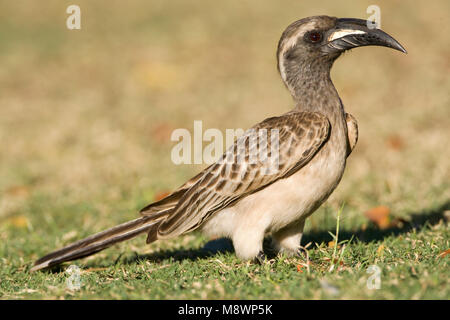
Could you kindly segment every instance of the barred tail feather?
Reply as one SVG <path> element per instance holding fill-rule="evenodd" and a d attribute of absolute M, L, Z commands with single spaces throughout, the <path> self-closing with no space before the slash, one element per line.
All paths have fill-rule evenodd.
<path fill-rule="evenodd" d="M 73 243 L 63 248 L 53 252 L 37 260 L 31 270 L 31 271 L 35 271 L 57 265 L 63 262 L 82 258 L 93 254 L 107 248 L 116 243 L 130 239 L 142 233 L 153 233 L 157 232 L 157 227 L 161 221 L 161 218 L 165 216 L 168 212 L 164 211 L 159 213 L 148 216 L 143 216 L 134 220 L 124 223 L 99 233 L 90 236 L 86 238 Z M 156 239 L 156 236 L 150 237 Z"/>

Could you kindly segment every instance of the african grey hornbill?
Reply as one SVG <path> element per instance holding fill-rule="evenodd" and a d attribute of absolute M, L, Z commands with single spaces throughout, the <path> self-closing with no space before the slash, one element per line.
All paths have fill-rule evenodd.
<path fill-rule="evenodd" d="M 141 233 L 147 233 L 147 243 L 160 239 L 172 238 L 197 229 L 215 237 L 231 237 L 237 256 L 243 259 L 261 258 L 263 238 L 270 234 L 278 250 L 291 254 L 298 252 L 306 218 L 314 212 L 329 196 L 341 180 L 348 156 L 355 146 L 358 136 L 356 119 L 344 111 L 344 107 L 330 78 L 330 68 L 343 51 L 357 47 L 372 45 L 389 47 L 406 53 L 405 49 L 393 38 L 379 29 L 368 28 L 366 20 L 354 19 L 341 19 L 325 16 L 316 16 L 299 20 L 289 25 L 282 35 L 278 45 L 277 57 L 279 73 L 294 99 L 296 107 L 283 115 L 266 119 L 238 138 L 219 160 L 205 169 L 164 199 L 153 203 L 141 210 L 141 217 L 71 244 L 36 261 L 33 271 L 86 256 L 104 249 L 117 242 L 132 238 Z M 265 128 L 267 133 L 266 150 L 272 150 L 272 146 L 277 145 L 277 161 L 250 157 L 263 143 L 254 137 L 255 132 L 262 132 Z M 244 156 L 238 156 L 238 150 L 245 151 Z"/>

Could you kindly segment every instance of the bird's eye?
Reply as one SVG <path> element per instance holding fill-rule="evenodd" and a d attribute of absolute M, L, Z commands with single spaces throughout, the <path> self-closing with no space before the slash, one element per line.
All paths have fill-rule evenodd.
<path fill-rule="evenodd" d="M 317 32 L 318 31 L 313 31 L 308 34 L 308 38 L 311 42 L 316 43 L 320 41 L 321 41 L 322 37 L 321 33 Z"/>

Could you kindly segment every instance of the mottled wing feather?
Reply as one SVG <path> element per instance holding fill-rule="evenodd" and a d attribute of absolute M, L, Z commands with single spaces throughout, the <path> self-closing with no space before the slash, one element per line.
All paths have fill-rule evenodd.
<path fill-rule="evenodd" d="M 356 144 L 358 140 L 358 127 L 356 119 L 350 114 L 346 112 L 345 117 L 346 115 L 347 131 L 348 135 L 347 138 L 348 142 L 347 146 L 347 157 L 350 155 L 356 145 Z"/>
<path fill-rule="evenodd" d="M 187 190 L 194 185 L 203 177 L 204 171 L 209 169 L 209 167 L 189 180 L 173 192 L 162 199 L 158 201 L 152 203 L 141 209 L 140 212 L 141 215 L 146 216 L 152 215 L 156 213 L 160 213 L 162 211 L 169 211 L 173 209 L 177 204 L 183 195 Z"/>
<path fill-rule="evenodd" d="M 248 130 L 236 141 L 218 161 L 203 171 L 192 186 L 181 195 L 176 206 L 167 218 L 158 227 L 158 238 L 164 238 L 176 236 L 193 230 L 199 227 L 214 213 L 228 207 L 245 196 L 262 189 L 280 179 L 285 178 L 294 173 L 308 163 L 328 138 L 330 130 L 330 125 L 328 119 L 319 113 L 309 112 L 293 112 L 280 116 L 267 119 Z M 262 150 L 262 156 L 258 153 Z"/>

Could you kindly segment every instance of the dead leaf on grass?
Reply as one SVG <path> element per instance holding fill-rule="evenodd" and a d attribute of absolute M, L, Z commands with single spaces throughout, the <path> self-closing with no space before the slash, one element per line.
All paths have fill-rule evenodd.
<path fill-rule="evenodd" d="M 450 254 L 450 249 L 448 249 L 442 252 L 436 257 L 441 258 L 442 258 L 449 254 Z"/>
<path fill-rule="evenodd" d="M 169 195 L 171 193 L 168 191 L 164 191 L 156 193 L 154 197 L 154 201 L 158 201 L 163 199 Z"/>
<path fill-rule="evenodd" d="M 8 219 L 7 222 L 8 223 L 13 226 L 17 228 L 27 228 L 29 225 L 29 221 L 25 216 L 21 215 L 19 216 L 15 216 Z"/>

